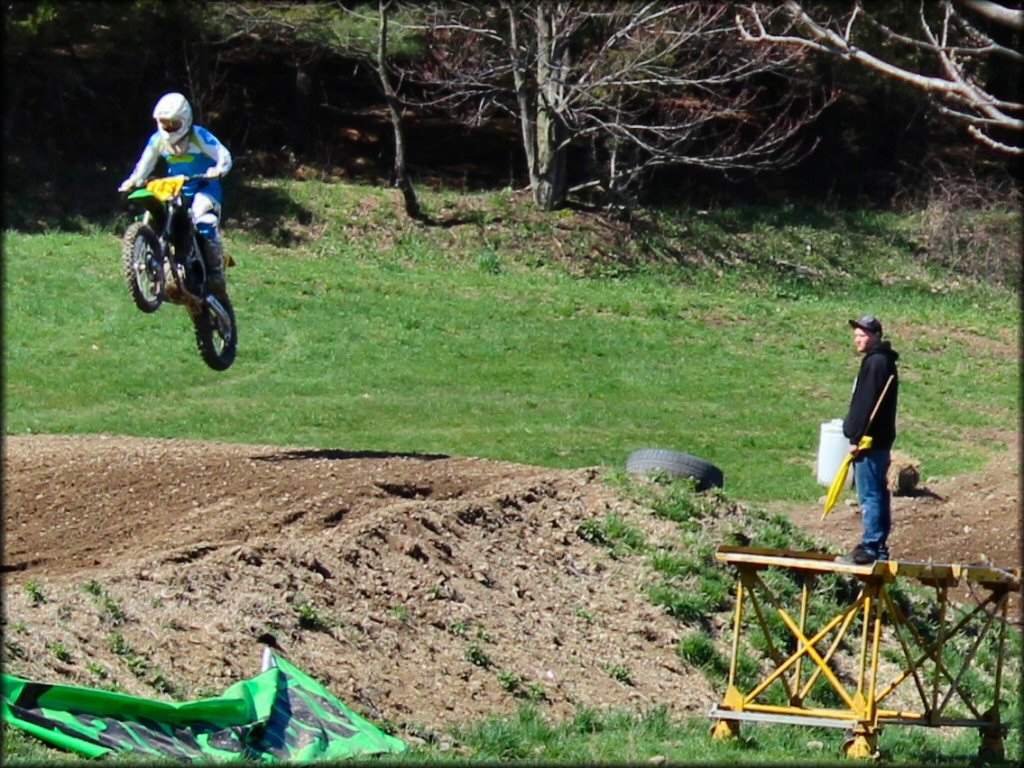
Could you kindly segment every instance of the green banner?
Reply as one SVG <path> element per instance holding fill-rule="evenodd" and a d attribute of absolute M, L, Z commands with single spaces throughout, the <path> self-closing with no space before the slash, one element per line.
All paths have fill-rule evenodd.
<path fill-rule="evenodd" d="M 319 683 L 268 649 L 264 656 L 264 672 L 233 685 L 220 696 L 181 703 L 169 703 L 83 687 L 37 683 L 3 674 L 2 713 L 4 722 L 32 734 L 53 745 L 91 757 L 114 753 L 133 753 L 138 756 L 161 756 L 187 761 L 227 760 L 308 762 L 404 752 L 408 746 L 350 710 Z"/>

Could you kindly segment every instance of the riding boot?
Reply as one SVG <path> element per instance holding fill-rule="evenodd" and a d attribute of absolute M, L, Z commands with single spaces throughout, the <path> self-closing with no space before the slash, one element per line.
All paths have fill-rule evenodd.
<path fill-rule="evenodd" d="M 208 274 L 208 283 L 212 293 L 216 298 L 221 299 L 226 295 L 226 283 L 224 271 L 224 263 L 222 243 L 219 239 L 208 238 L 206 242 L 206 251 Z"/>

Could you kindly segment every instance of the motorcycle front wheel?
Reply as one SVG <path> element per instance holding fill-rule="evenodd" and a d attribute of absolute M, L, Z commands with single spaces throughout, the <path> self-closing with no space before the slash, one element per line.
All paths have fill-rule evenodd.
<path fill-rule="evenodd" d="M 141 311 L 148 313 L 156 312 L 163 300 L 163 281 L 162 266 L 158 266 L 162 260 L 158 238 L 151 228 L 143 222 L 139 221 L 130 225 L 124 234 L 122 246 L 122 257 L 124 272 L 130 293 L 135 304 Z"/>
<path fill-rule="evenodd" d="M 225 294 L 222 299 L 218 300 L 219 308 L 213 306 L 206 301 L 193 318 L 197 345 L 200 354 L 206 364 L 214 370 L 223 371 L 230 367 L 234 361 L 237 348 L 237 328 L 234 311 L 229 298 Z"/>

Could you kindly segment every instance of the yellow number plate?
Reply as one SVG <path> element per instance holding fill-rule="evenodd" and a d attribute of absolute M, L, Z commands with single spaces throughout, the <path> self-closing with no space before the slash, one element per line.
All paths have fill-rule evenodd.
<path fill-rule="evenodd" d="M 166 202 L 180 193 L 185 183 L 185 176 L 170 177 L 155 179 L 147 183 L 146 188 L 151 193 L 160 200 Z"/>

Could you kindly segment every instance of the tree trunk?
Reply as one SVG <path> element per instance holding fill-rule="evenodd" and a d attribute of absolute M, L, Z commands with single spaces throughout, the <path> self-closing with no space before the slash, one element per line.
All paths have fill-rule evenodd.
<path fill-rule="evenodd" d="M 511 3 L 505 3 L 509 18 L 511 59 L 523 146 L 526 159 L 531 189 L 536 190 L 539 184 L 539 178 L 537 174 L 537 151 L 534 116 L 535 99 L 531 100 L 525 69 L 519 54 L 520 40 L 518 20 L 515 10 Z"/>
<path fill-rule="evenodd" d="M 393 129 L 394 141 L 394 168 L 395 176 L 394 185 L 402 191 L 406 213 L 411 219 L 423 221 L 425 217 L 419 203 L 414 189 L 406 171 L 404 135 L 401 119 L 401 104 L 391 83 L 387 68 L 387 49 L 388 17 L 393 0 L 379 0 L 379 30 L 376 69 L 388 110 Z"/>
<path fill-rule="evenodd" d="M 555 22 L 556 13 L 549 2 L 543 2 L 537 9 L 535 20 L 538 52 L 537 63 L 537 97 L 535 107 L 534 131 L 536 151 L 533 190 L 535 202 L 544 210 L 554 210 L 565 204 L 567 186 L 566 173 L 566 150 L 563 142 L 564 136 L 559 114 L 565 89 L 563 79 L 567 70 L 568 41 L 560 38 Z"/>
<path fill-rule="evenodd" d="M 542 210 L 553 210 L 564 205 L 567 190 L 565 149 L 562 145 L 564 134 L 557 111 L 564 92 L 562 81 L 566 44 L 558 39 L 555 21 L 556 13 L 550 2 L 544 1 L 537 8 L 533 22 L 538 52 L 535 68 L 535 87 L 531 87 L 520 53 L 521 40 L 518 13 L 513 3 L 503 3 L 509 16 L 510 50 L 519 119 L 531 188 L 535 202 Z"/>

